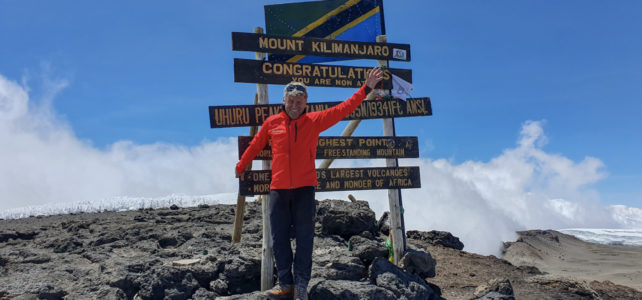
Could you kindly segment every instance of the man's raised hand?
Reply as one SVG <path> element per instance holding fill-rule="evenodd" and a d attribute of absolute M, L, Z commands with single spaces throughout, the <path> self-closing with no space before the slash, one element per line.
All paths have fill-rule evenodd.
<path fill-rule="evenodd" d="M 383 71 L 379 68 L 373 68 L 368 72 L 365 84 L 372 89 L 375 89 L 376 85 L 383 79 Z"/>

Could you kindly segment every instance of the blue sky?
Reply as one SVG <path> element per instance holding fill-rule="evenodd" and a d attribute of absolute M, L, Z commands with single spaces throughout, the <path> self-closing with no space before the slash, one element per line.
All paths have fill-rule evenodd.
<path fill-rule="evenodd" d="M 547 143 L 540 148 L 547 153 L 560 155 L 578 163 L 590 156 L 601 161 L 603 178 L 579 189 L 596 190 L 602 203 L 642 207 L 642 35 L 639 17 L 642 2 L 577 0 L 553 1 L 386 1 L 384 3 L 388 42 L 410 43 L 413 59 L 410 63 L 393 62 L 392 67 L 413 69 L 414 97 L 431 97 L 434 117 L 398 119 L 398 135 L 419 136 L 421 158 L 444 159 L 455 165 L 471 161 L 487 162 L 516 146 L 523 125 L 529 121 L 541 122 Z M 255 84 L 233 83 L 233 58 L 253 58 L 255 54 L 231 51 L 231 31 L 251 32 L 255 26 L 264 26 L 263 5 L 289 1 L 63 1 L 0 0 L 0 75 L 28 90 L 31 107 L 50 103 L 53 113 L 68 126 L 78 140 L 98 150 L 111 148 L 114 143 L 125 140 L 140 145 L 160 143 L 190 147 L 221 138 L 247 134 L 247 128 L 209 129 L 207 105 L 251 104 L 255 88 Z M 310 101 L 335 101 L 345 99 L 354 90 L 342 88 L 311 88 Z M 363 122 L 356 135 L 381 135 L 381 121 Z M 280 102 L 282 86 L 270 86 L 270 102 Z M 374 66 L 374 61 L 348 61 L 349 65 Z M 327 134 L 338 134 L 344 125 L 340 124 Z"/>

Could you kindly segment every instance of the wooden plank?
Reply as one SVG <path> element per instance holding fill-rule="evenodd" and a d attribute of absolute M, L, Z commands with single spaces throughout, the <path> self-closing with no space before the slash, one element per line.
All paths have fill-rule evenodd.
<path fill-rule="evenodd" d="M 356 190 L 363 190 L 413 188 L 421 188 L 419 167 L 399 167 L 393 168 L 379 167 L 377 168 L 342 168 L 320 169 L 316 169 L 318 183 L 316 192 Z M 250 171 L 244 172 L 239 181 L 239 193 L 242 195 L 249 195 L 268 194 L 270 189 L 271 171 L 264 170 L 262 171 Z"/>
<path fill-rule="evenodd" d="M 239 51 L 245 51 L 266 52 L 271 54 L 292 55 L 308 55 L 328 57 L 335 57 L 355 59 L 371 59 L 384 60 L 407 61 L 411 61 L 410 44 L 385 43 L 333 40 L 329 39 L 292 37 L 262 34 L 232 32 L 232 50 Z"/>
<path fill-rule="evenodd" d="M 405 101 L 398 99 L 376 100 L 366 100 L 352 113 L 342 120 L 354 120 L 399 117 L 432 116 L 432 111 L 430 98 L 424 97 L 422 98 L 410 98 Z M 211 128 L 255 126 L 259 126 L 270 116 L 280 112 L 282 104 L 266 104 L 262 105 L 241 105 L 209 106 L 210 124 Z M 340 100 L 335 102 L 320 102 L 308 103 L 307 108 L 307 112 L 321 111 L 339 104 Z"/>
<path fill-rule="evenodd" d="M 362 67 L 335 65 L 330 65 L 276 62 L 242 59 L 234 58 L 234 82 L 258 83 L 273 84 L 286 84 L 292 81 L 299 81 L 304 83 L 309 86 L 359 88 L 364 84 L 367 74 L 371 67 Z M 383 73 L 382 89 L 392 89 L 392 79 L 391 74 L 398 76 L 408 82 L 412 82 L 412 71 L 409 69 L 385 69 Z"/>
<path fill-rule="evenodd" d="M 334 137 L 324 136 L 318 139 L 316 159 L 348 159 L 357 158 L 361 159 L 374 158 L 419 158 L 418 137 L 348 137 L 338 136 Z M 249 136 L 238 136 L 239 159 L 248 147 L 253 137 Z M 272 154 L 270 145 L 268 145 L 253 159 L 258 160 L 272 160 Z"/>

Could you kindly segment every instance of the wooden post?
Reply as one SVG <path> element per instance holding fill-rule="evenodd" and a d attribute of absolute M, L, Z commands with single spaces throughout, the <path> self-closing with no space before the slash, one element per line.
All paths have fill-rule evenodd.
<path fill-rule="evenodd" d="M 403 255 L 405 250 L 403 240 L 402 219 L 400 202 L 398 189 L 389 189 L 388 193 L 390 213 L 390 229 L 393 246 L 394 264 L 398 265 L 400 260 Z M 394 136 L 394 124 L 392 118 L 385 118 L 383 121 L 383 136 Z M 386 167 L 397 167 L 397 160 L 393 158 L 388 158 L 386 161 Z M 376 41 L 384 44 L 387 40 L 385 35 L 377 36 Z M 380 66 L 388 67 L 388 61 L 384 60 L 379 60 L 378 62 Z M 384 94 L 389 95 L 389 91 L 383 91 Z"/>
<path fill-rule="evenodd" d="M 235 218 L 232 239 L 232 243 L 236 243 L 240 242 L 242 232 L 244 212 L 245 206 L 245 201 L 246 197 L 239 194 L 237 198 L 237 202 L 235 214 Z M 257 132 L 257 126 L 250 126 L 250 136 L 254 136 Z M 258 95 L 259 94 L 255 93 L 254 101 L 254 105 L 258 105 Z M 246 167 L 246 171 L 252 170 L 252 162 Z"/>
<path fill-rule="evenodd" d="M 271 226 L 269 220 L 269 202 L 270 198 L 269 195 L 264 195 L 261 202 L 262 210 L 262 221 L 263 229 L 262 250 L 261 277 L 261 290 L 264 291 L 273 287 L 273 276 L 274 262 L 271 235 Z M 269 104 L 267 84 L 257 84 L 258 104 Z M 257 60 L 265 60 L 266 54 L 264 53 L 256 52 L 255 56 Z M 263 161 L 263 170 L 271 169 L 271 161 Z M 255 27 L 254 32 L 255 33 L 263 34 L 263 28 L 259 27 Z"/>

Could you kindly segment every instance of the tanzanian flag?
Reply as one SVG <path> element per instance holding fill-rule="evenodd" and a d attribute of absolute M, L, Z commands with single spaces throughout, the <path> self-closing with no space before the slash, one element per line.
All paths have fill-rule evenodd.
<path fill-rule="evenodd" d="M 297 37 L 308 37 L 354 41 L 375 42 L 378 35 L 385 34 L 382 0 L 328 0 L 322 1 L 304 2 L 264 6 L 267 34 Z M 319 57 L 298 55 L 294 56 L 276 55 L 270 55 L 268 60 L 307 63 L 312 63 L 339 60 L 343 58 Z"/>

